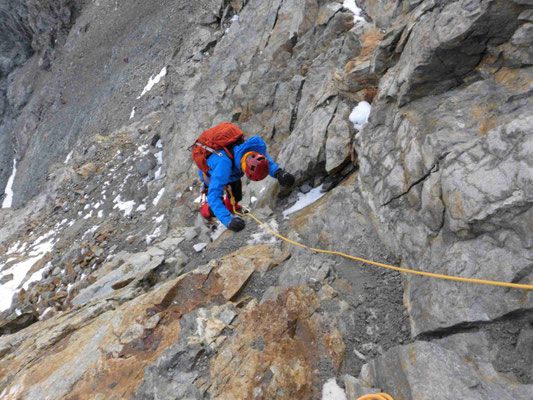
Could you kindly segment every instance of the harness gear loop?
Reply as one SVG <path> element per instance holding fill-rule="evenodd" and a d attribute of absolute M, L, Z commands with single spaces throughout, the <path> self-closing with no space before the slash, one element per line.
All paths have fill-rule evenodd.
<path fill-rule="evenodd" d="M 251 213 L 250 209 L 244 206 L 240 205 L 241 210 L 240 214 L 236 209 L 237 203 L 234 197 L 230 186 L 228 185 L 226 188 L 227 194 L 230 200 L 230 201 L 232 208 L 232 212 L 238 215 L 243 215 Z"/>

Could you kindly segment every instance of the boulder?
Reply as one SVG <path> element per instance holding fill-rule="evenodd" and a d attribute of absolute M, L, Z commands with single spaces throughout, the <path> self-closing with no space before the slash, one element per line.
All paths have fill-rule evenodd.
<path fill-rule="evenodd" d="M 363 367 L 360 377 L 367 386 L 378 387 L 396 399 L 422 398 L 427 400 L 436 399 L 456 399 L 463 398 L 485 400 L 528 398 L 533 395 L 533 385 L 520 385 L 507 376 L 497 372 L 489 363 L 477 362 L 466 359 L 454 351 L 429 342 L 416 342 L 409 345 L 393 348 L 380 357 Z"/>

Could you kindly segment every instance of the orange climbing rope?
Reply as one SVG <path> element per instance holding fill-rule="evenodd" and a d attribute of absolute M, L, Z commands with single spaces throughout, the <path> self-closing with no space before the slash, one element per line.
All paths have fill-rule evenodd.
<path fill-rule="evenodd" d="M 391 396 L 385 393 L 378 393 L 376 394 L 369 394 L 358 398 L 357 400 L 394 400 Z"/>
<path fill-rule="evenodd" d="M 235 214 L 252 218 L 272 234 L 289 243 L 318 253 L 337 255 L 350 259 L 358 261 L 380 267 L 395 270 L 401 272 L 442 279 L 481 284 L 519 289 L 533 290 L 533 285 L 512 283 L 496 281 L 471 278 L 467 278 L 420 271 L 403 268 L 381 263 L 350 255 L 340 252 L 313 248 L 289 239 L 272 230 L 258 218 L 250 212 L 244 213 L 235 212 Z M 235 200 L 230 190 L 230 198 L 235 211 Z"/>

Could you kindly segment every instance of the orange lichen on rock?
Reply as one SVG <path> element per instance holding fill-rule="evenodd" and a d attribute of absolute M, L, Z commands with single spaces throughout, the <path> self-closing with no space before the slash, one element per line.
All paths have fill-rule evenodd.
<path fill-rule="evenodd" d="M 78 311 L 70 311 L 29 327 L 27 340 L 21 343 L 14 356 L 4 357 L 0 362 L 0 371 L 12 371 L 11 377 L 3 376 L 0 392 L 5 388 L 2 399 L 17 399 L 22 395 L 31 398 L 50 398 L 91 399 L 97 396 L 110 399 L 131 398 L 144 378 L 144 369 L 155 362 L 165 349 L 179 340 L 181 316 L 201 308 L 210 307 L 216 311 L 218 305 L 227 304 L 227 300 L 235 295 L 254 271 L 271 268 L 276 262 L 274 258 L 275 250 L 264 245 L 245 248 L 165 283 L 153 290 L 121 305 L 112 306 L 114 299 L 104 299 L 92 307 L 100 307 L 98 312 L 93 312 L 88 308 Z M 204 313 L 205 332 L 204 337 L 209 343 L 214 343 L 225 326 L 209 313 Z M 116 292 L 128 289 L 120 287 Z M 224 341 L 220 339 L 215 346 Z M 299 307 L 297 302 L 293 307 Z"/>
<path fill-rule="evenodd" d="M 212 384 L 209 391 L 214 399 L 279 399 L 314 398 L 318 395 L 319 364 L 329 364 L 333 370 L 338 362 L 337 354 L 343 340 L 334 332 L 324 332 L 324 327 L 317 318 L 311 318 L 319 306 L 316 293 L 308 288 L 300 287 L 288 289 L 280 293 L 275 300 L 267 300 L 261 304 L 256 301 L 251 301 L 238 318 L 235 334 L 225 342 L 211 362 L 210 373 Z M 324 349 L 334 349 L 332 357 Z"/>

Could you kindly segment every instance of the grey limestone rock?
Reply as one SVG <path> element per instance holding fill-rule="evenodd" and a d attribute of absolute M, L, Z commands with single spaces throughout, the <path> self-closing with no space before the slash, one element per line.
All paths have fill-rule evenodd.
<path fill-rule="evenodd" d="M 387 72 L 393 77 L 386 78 L 380 85 L 380 96 L 384 98 L 396 98 L 399 104 L 403 105 L 417 98 L 432 94 L 442 93 L 461 84 L 463 77 L 473 70 L 480 62 L 488 45 L 499 45 L 510 38 L 518 26 L 518 17 L 519 9 L 506 0 L 500 0 L 477 2 L 466 0 L 448 3 L 441 5 L 432 0 L 419 5 L 412 15 L 419 17 L 409 30 L 409 37 L 402 50 L 397 64 Z"/>
<path fill-rule="evenodd" d="M 381 390 L 369 387 L 363 384 L 360 380 L 349 375 L 345 375 L 343 378 L 346 395 L 347 400 L 356 400 L 365 395 L 380 393 Z"/>
<path fill-rule="evenodd" d="M 138 161 L 136 164 L 136 168 L 138 173 L 142 176 L 146 176 L 151 170 L 157 166 L 157 160 L 155 156 L 153 154 L 149 153 Z"/>
<path fill-rule="evenodd" d="M 520 9 L 496 0 L 468 5 L 458 2 L 428 9 L 429 2 L 421 4 L 405 20 L 398 16 L 397 23 L 406 23 L 405 31 L 395 44 L 400 60 L 382 78 L 368 123 L 357 136 L 355 146 L 360 166 L 358 178 L 364 200 L 370 205 L 380 237 L 395 253 L 403 257 L 403 266 L 454 275 L 512 282 L 530 282 L 531 236 L 532 228 L 529 217 L 531 213 L 530 150 L 530 118 L 527 111 L 533 106 L 530 81 L 533 71 L 526 65 L 510 66 L 491 73 L 491 59 L 480 60 L 483 53 L 474 50 L 480 45 L 493 50 L 500 47 L 506 49 L 514 36 L 525 34 L 526 29 L 517 22 Z M 516 290 L 507 291 L 493 287 L 476 286 L 474 291 L 466 285 L 406 275 L 406 301 L 411 317 L 412 334 L 416 335 L 467 321 L 488 321 L 524 307 L 530 307 L 531 297 Z M 436 57 L 445 38 L 449 46 L 473 46 L 462 64 L 463 86 L 443 92 L 437 77 L 439 69 L 423 72 L 432 63 L 423 56 Z M 437 32 L 443 23 L 443 35 L 432 35 L 428 42 L 417 36 L 430 20 Z M 456 16 L 460 22 L 454 27 L 444 24 L 445 16 L 458 6 L 464 7 Z M 481 66 L 470 76 L 466 67 L 476 53 Z M 510 20 L 502 32 L 493 23 L 501 18 Z M 471 32 L 466 44 L 458 33 Z M 415 78 L 420 91 L 408 82 Z M 442 76 L 451 77 L 454 73 L 448 71 Z M 417 56 L 407 56 L 416 48 Z M 477 36 L 482 31 L 488 36 Z"/>
<path fill-rule="evenodd" d="M 120 289 L 130 284 L 132 281 L 141 279 L 151 271 L 158 267 L 164 261 L 164 257 L 160 255 L 151 256 L 148 251 L 142 253 L 128 254 L 124 254 L 116 256 L 117 260 L 115 260 L 118 265 L 118 260 L 124 261 L 119 267 L 108 272 L 105 268 L 101 271 L 97 271 L 99 276 L 95 283 L 81 290 L 77 296 L 73 298 L 72 303 L 75 306 L 81 306 L 93 301 L 107 297 L 113 294 L 115 290 Z"/>
<path fill-rule="evenodd" d="M 429 342 L 416 342 L 409 345 L 394 348 L 388 351 L 382 356 L 363 366 L 360 377 L 368 386 L 379 387 L 395 398 L 421 398 L 429 400 L 454 399 L 466 398 L 474 400 L 480 400 L 530 398 L 533 394 L 533 385 L 510 384 L 510 378 L 497 372 L 489 363 L 470 361 L 454 351 Z"/>
<path fill-rule="evenodd" d="M 327 138 L 325 146 L 326 156 L 326 163 L 325 168 L 328 173 L 333 173 L 341 167 L 342 167 L 345 161 L 351 158 L 351 146 L 353 139 L 354 131 L 350 125 L 348 117 L 351 110 L 349 108 L 346 104 L 341 103 L 338 108 L 336 114 L 328 128 L 327 134 Z"/>
<path fill-rule="evenodd" d="M 199 312 L 195 311 L 184 315 L 181 319 L 181 328 L 178 340 L 163 352 L 154 363 L 145 368 L 145 375 L 133 399 L 182 399 L 199 400 L 205 398 L 194 384 L 195 380 L 203 373 L 200 368 L 201 360 L 211 350 L 202 343 L 189 342 L 190 338 L 197 333 L 199 327 L 197 327 Z"/>

